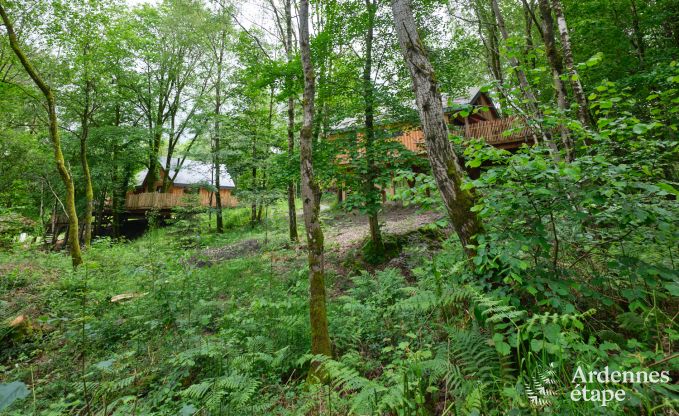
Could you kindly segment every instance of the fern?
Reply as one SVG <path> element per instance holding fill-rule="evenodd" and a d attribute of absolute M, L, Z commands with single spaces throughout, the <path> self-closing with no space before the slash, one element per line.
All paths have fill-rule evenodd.
<path fill-rule="evenodd" d="M 559 324 L 564 327 L 573 327 L 581 330 L 583 327 L 581 320 L 595 314 L 597 309 L 591 309 L 582 313 L 572 314 L 565 314 L 549 313 L 534 315 L 528 319 L 522 327 L 525 332 L 530 332 L 536 324 L 546 325 L 552 323 Z"/>

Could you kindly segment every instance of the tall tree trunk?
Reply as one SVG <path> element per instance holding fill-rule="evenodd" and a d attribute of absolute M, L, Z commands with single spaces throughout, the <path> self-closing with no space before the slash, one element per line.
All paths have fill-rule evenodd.
<path fill-rule="evenodd" d="M 514 68 L 519 84 L 522 93 L 527 102 L 528 107 L 530 111 L 536 113 L 537 111 L 537 99 L 533 93 L 524 71 L 520 67 L 518 59 L 511 55 L 509 58 L 510 65 Z M 504 18 L 499 7 L 498 0 L 491 0 L 492 10 L 502 37 L 505 42 L 510 38 L 505 24 Z"/>
<path fill-rule="evenodd" d="M 575 66 L 571 43 L 570 36 L 561 1 L 559 0 L 551 0 L 553 10 L 557 20 L 557 24 L 560 34 L 564 57 L 565 64 L 568 71 L 570 83 L 576 100 L 578 104 L 578 117 L 582 124 L 586 126 L 593 126 L 591 117 L 588 106 L 588 101 L 583 88 L 577 71 Z"/>
<path fill-rule="evenodd" d="M 215 88 L 215 116 L 214 129 L 213 152 L 213 159 L 215 179 L 214 182 L 216 189 L 215 198 L 216 220 L 216 229 L 217 233 L 224 233 L 222 205 L 220 187 L 221 186 L 220 179 L 221 172 L 220 159 L 220 133 L 221 97 L 221 89 L 224 53 L 226 38 L 226 31 L 222 30 L 221 34 L 218 54 L 217 71 L 217 80 Z"/>
<path fill-rule="evenodd" d="M 256 155 L 256 133 L 253 137 L 252 148 L 252 161 L 253 165 L 251 169 L 252 181 L 252 185 L 251 190 L 254 198 L 256 198 L 257 193 L 258 189 L 257 178 Z M 257 201 L 256 199 L 252 202 L 251 209 L 251 227 L 255 227 L 257 220 Z"/>
<path fill-rule="evenodd" d="M 55 98 L 50 86 L 45 83 L 23 52 L 19 44 L 12 24 L 4 8 L 4 2 L 0 0 L 0 15 L 7 31 L 10 45 L 15 54 L 28 74 L 43 94 L 46 102 L 49 124 L 49 133 L 53 148 L 56 166 L 63 183 L 66 190 L 65 208 L 69 219 L 69 225 L 68 240 L 72 262 L 74 268 L 82 263 L 82 258 L 78 233 L 78 219 L 75 204 L 75 193 L 74 186 L 71 175 L 65 163 L 61 147 L 56 108 Z"/>
<path fill-rule="evenodd" d="M 158 112 L 154 126 L 153 124 L 150 129 L 152 134 L 150 145 L 149 164 L 149 168 L 146 179 L 146 192 L 155 192 L 156 188 L 156 183 L 159 179 L 159 155 L 162 138 L 163 116 L 161 113 L 164 112 L 164 105 L 159 104 Z"/>
<path fill-rule="evenodd" d="M 121 187 L 118 181 L 118 144 L 114 142 L 111 163 L 111 175 L 112 191 L 111 198 L 112 220 L 112 238 L 117 239 L 120 235 L 121 199 L 123 200 L 121 205 L 124 205 L 125 194 L 125 190 L 121 191 Z M 115 109 L 115 115 L 114 126 L 119 127 L 121 120 L 120 102 L 116 102 Z"/>
<path fill-rule="evenodd" d="M 536 61 L 534 53 L 534 44 L 532 34 L 532 30 L 533 24 L 532 15 L 533 11 L 531 6 L 526 2 L 523 3 L 524 9 L 524 27 L 525 31 L 524 35 L 526 44 L 526 48 L 525 55 L 530 56 L 529 61 L 531 68 L 535 69 L 536 65 Z"/>
<path fill-rule="evenodd" d="M 483 43 L 486 50 L 487 59 L 487 63 L 490 75 L 497 81 L 499 93 L 504 91 L 502 87 L 503 77 L 500 58 L 499 45 L 495 20 L 493 17 L 493 22 L 489 22 L 488 13 L 485 1 L 475 0 L 472 4 L 473 10 L 477 18 L 479 35 Z"/>
<path fill-rule="evenodd" d="M 294 98 L 291 91 L 293 82 L 292 75 L 287 75 L 285 81 L 289 96 L 287 106 L 288 121 L 287 126 L 288 150 L 288 158 L 291 159 L 294 152 L 294 135 L 295 111 Z M 295 242 L 299 241 L 297 226 L 294 182 L 290 180 L 287 187 L 289 236 L 291 241 Z M 286 0 L 285 3 L 286 40 L 285 45 L 288 65 L 291 65 L 294 58 L 292 30 L 292 0 Z"/>
<path fill-rule="evenodd" d="M 380 255 L 384 253 L 384 246 L 379 226 L 378 215 L 380 204 L 379 192 L 376 188 L 375 184 L 377 169 L 374 156 L 375 150 L 374 107 L 374 85 L 371 78 L 372 74 L 372 59 L 375 17 L 377 7 L 377 3 L 372 0 L 365 0 L 367 16 L 366 45 L 365 60 L 363 74 L 364 106 L 365 128 L 365 154 L 367 171 L 364 184 L 365 190 L 366 206 L 368 214 L 371 241 L 373 250 L 375 254 Z"/>
<path fill-rule="evenodd" d="M 464 172 L 448 138 L 448 129 L 445 122 L 441 97 L 438 88 L 434 71 L 418 33 L 411 6 L 410 0 L 392 0 L 392 10 L 397 34 L 403 55 L 410 72 L 427 147 L 428 156 L 436 182 L 454 228 L 468 257 L 474 257 L 474 236 L 482 232 L 483 228 L 480 218 L 472 210 L 474 199 L 470 191 L 462 188 L 462 183 Z"/>
<path fill-rule="evenodd" d="M 545 47 L 545 51 L 552 74 L 553 83 L 556 94 L 557 107 L 565 113 L 568 109 L 568 100 L 565 86 L 561 78 L 563 74 L 563 66 L 561 57 L 556 46 L 556 41 L 554 31 L 554 22 L 552 16 L 549 0 L 538 0 L 538 5 L 541 17 L 541 31 Z M 559 128 L 566 156 L 566 161 L 573 161 L 573 145 L 572 140 L 566 128 L 562 126 Z"/>
<path fill-rule="evenodd" d="M 87 142 L 89 134 L 89 129 L 91 113 L 90 106 L 92 87 L 92 83 L 88 78 L 88 72 L 86 67 L 85 72 L 85 83 L 84 96 L 85 100 L 84 105 L 83 112 L 81 116 L 80 155 L 80 160 L 83 172 L 85 184 L 85 192 L 86 202 L 85 211 L 83 219 L 83 243 L 86 248 L 90 246 L 92 231 L 93 197 L 93 190 L 92 181 L 87 154 Z M 85 48 L 85 56 L 87 56 L 87 48 Z M 88 65 L 86 61 L 85 65 Z"/>
<path fill-rule="evenodd" d="M 310 297 L 309 304 L 311 335 L 311 354 L 331 356 L 331 346 L 328 328 L 324 267 L 324 238 L 319 219 L 321 192 L 314 176 L 312 150 L 312 133 L 314 113 L 315 76 L 311 58 L 309 35 L 309 0 L 301 0 L 299 12 L 299 40 L 304 79 L 303 110 L 303 121 L 300 133 L 300 154 L 301 186 L 309 265 L 309 279 Z M 318 362 L 313 362 L 309 374 L 309 381 L 325 380 Z"/>
<path fill-rule="evenodd" d="M 632 22 L 632 26 L 634 31 L 634 44 L 637 50 L 638 60 L 639 58 L 640 65 L 644 65 L 645 55 L 645 47 L 643 33 L 641 30 L 640 23 L 639 14 L 637 9 L 636 0 L 630 0 Z"/>
<path fill-rule="evenodd" d="M 528 81 L 524 71 L 520 68 L 520 64 L 517 58 L 510 55 L 509 60 L 517 76 L 519 83 L 519 87 L 527 103 L 528 110 L 539 119 L 543 117 L 540 109 L 536 98 Z M 504 18 L 499 7 L 498 0 L 491 0 L 492 9 L 499 29 L 505 42 L 509 41 L 509 35 L 505 23 Z M 560 159 L 558 148 L 545 132 L 540 127 L 540 133 L 544 142 L 548 145 L 552 157 L 557 163 Z M 537 142 L 537 136 L 533 131 L 534 138 Z"/>

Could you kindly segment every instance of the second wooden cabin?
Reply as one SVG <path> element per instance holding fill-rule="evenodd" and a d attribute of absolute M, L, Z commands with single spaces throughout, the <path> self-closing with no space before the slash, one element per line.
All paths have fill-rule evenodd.
<path fill-rule="evenodd" d="M 450 133 L 469 139 L 481 139 L 492 146 L 513 151 L 525 144 L 533 143 L 532 133 L 521 120 L 515 117 L 501 117 L 491 97 L 479 88 L 471 88 L 462 96 L 454 98 L 444 95 L 442 97 L 445 121 L 448 126 Z M 407 149 L 422 157 L 426 157 L 426 145 L 423 131 L 419 123 L 400 123 L 380 122 L 376 128 L 386 128 L 397 131 L 392 135 L 392 140 L 398 141 Z M 361 131 L 363 127 L 361 120 L 354 118 L 347 118 L 335 126 L 330 138 L 358 132 L 358 137 L 362 135 Z M 338 155 L 340 165 L 349 164 L 348 155 Z M 479 174 L 478 169 L 471 169 L 469 173 L 473 177 Z M 385 198 L 388 190 L 392 194 L 395 190 L 395 186 L 392 182 L 391 189 L 384 191 Z M 338 188 L 340 200 L 344 198 L 343 192 Z"/>
<path fill-rule="evenodd" d="M 159 159 L 159 172 L 158 179 L 151 188 L 157 192 L 147 192 L 148 169 L 143 170 L 136 175 L 135 189 L 127 193 L 125 207 L 128 212 L 145 211 L 150 209 L 167 210 L 186 204 L 188 196 L 197 194 L 199 202 L 202 206 L 216 206 L 215 187 L 216 182 L 212 163 L 203 162 L 186 159 L 182 162 L 181 158 L 172 158 L 169 171 L 165 169 L 165 160 Z M 219 191 L 223 208 L 237 206 L 237 201 L 232 192 L 236 187 L 225 166 L 221 166 L 220 170 Z M 162 192 L 163 181 L 166 176 L 170 182 L 166 192 Z"/>

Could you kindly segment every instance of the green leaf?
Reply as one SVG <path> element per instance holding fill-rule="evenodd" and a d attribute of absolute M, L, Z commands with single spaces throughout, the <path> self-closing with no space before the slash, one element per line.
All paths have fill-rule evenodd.
<path fill-rule="evenodd" d="M 194 405 L 190 404 L 184 404 L 179 413 L 180 416 L 191 416 L 195 414 L 198 410 Z"/>
<path fill-rule="evenodd" d="M 503 356 L 507 356 L 511 351 L 511 347 L 508 343 L 504 342 L 504 337 L 502 334 L 498 333 L 493 336 L 493 338 L 494 344 L 496 349 L 499 354 Z"/>
<path fill-rule="evenodd" d="M 483 162 L 479 159 L 475 159 L 470 161 L 467 163 L 468 166 L 473 168 L 480 167 L 482 163 Z"/>
<path fill-rule="evenodd" d="M 115 359 L 111 359 L 103 361 L 102 361 L 98 363 L 94 364 L 94 366 L 100 369 L 106 369 L 110 368 L 115 361 Z"/>
<path fill-rule="evenodd" d="M 557 324 L 552 323 L 545 326 L 544 333 L 545 337 L 550 341 L 555 343 L 558 342 L 560 335 L 561 331 L 561 327 Z"/>
<path fill-rule="evenodd" d="M 669 193 L 679 196 L 679 190 L 678 190 L 669 184 L 665 183 L 659 183 L 657 184 L 658 188 L 659 188 Z"/>
<path fill-rule="evenodd" d="M 543 346 L 543 342 L 542 340 L 532 339 L 530 343 L 531 347 L 531 350 L 537 353 L 541 351 Z"/>
<path fill-rule="evenodd" d="M 29 391 L 24 383 L 19 381 L 15 381 L 7 384 L 0 384 L 0 410 L 6 409 L 8 407 L 16 400 L 25 398 L 29 393 Z"/>
<path fill-rule="evenodd" d="M 669 282 L 664 284 L 664 286 L 673 297 L 679 297 L 679 282 Z"/>
<path fill-rule="evenodd" d="M 644 133 L 648 130 L 648 126 L 647 125 L 642 123 L 639 123 L 634 125 L 632 130 L 633 130 L 634 133 L 640 135 Z"/>

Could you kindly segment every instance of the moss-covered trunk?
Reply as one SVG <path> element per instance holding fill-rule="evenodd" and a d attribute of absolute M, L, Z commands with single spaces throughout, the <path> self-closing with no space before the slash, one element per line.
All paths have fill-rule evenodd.
<path fill-rule="evenodd" d="M 90 169 L 87 154 L 87 143 L 89 135 L 90 118 L 91 114 L 90 106 L 92 86 L 92 82 L 87 77 L 87 70 L 85 70 L 86 77 L 84 89 L 84 105 L 83 112 L 81 116 L 80 155 L 80 159 L 85 183 L 85 191 L 86 203 L 85 212 L 83 218 L 83 243 L 86 248 L 90 246 L 92 231 L 93 203 L 94 196 Z"/>
<path fill-rule="evenodd" d="M 301 0 L 299 13 L 300 17 L 299 41 L 304 77 L 303 112 L 303 122 L 300 134 L 300 153 L 301 187 L 306 234 L 309 266 L 311 349 L 312 354 L 331 356 L 331 346 L 328 328 L 324 268 L 324 238 L 319 219 L 320 213 L 320 189 L 315 180 L 312 157 L 312 133 L 314 113 L 315 76 L 311 59 L 311 53 L 309 41 L 309 0 Z M 313 361 L 309 376 L 309 381 L 324 380 L 323 374 L 318 363 Z"/>
<path fill-rule="evenodd" d="M 46 102 L 49 124 L 49 135 L 52 143 L 56 166 L 63 183 L 66 190 L 65 209 L 69 219 L 68 241 L 73 267 L 76 267 L 82 263 L 82 258 L 78 233 L 79 228 L 77 214 L 75 206 L 75 193 L 74 186 L 71 175 L 65 163 L 61 146 L 56 109 L 56 103 L 54 95 L 51 89 L 40 76 L 23 52 L 19 44 L 12 24 L 3 6 L 2 2 L 0 2 L 0 14 L 7 31 L 11 48 L 28 74 L 43 94 Z"/>

